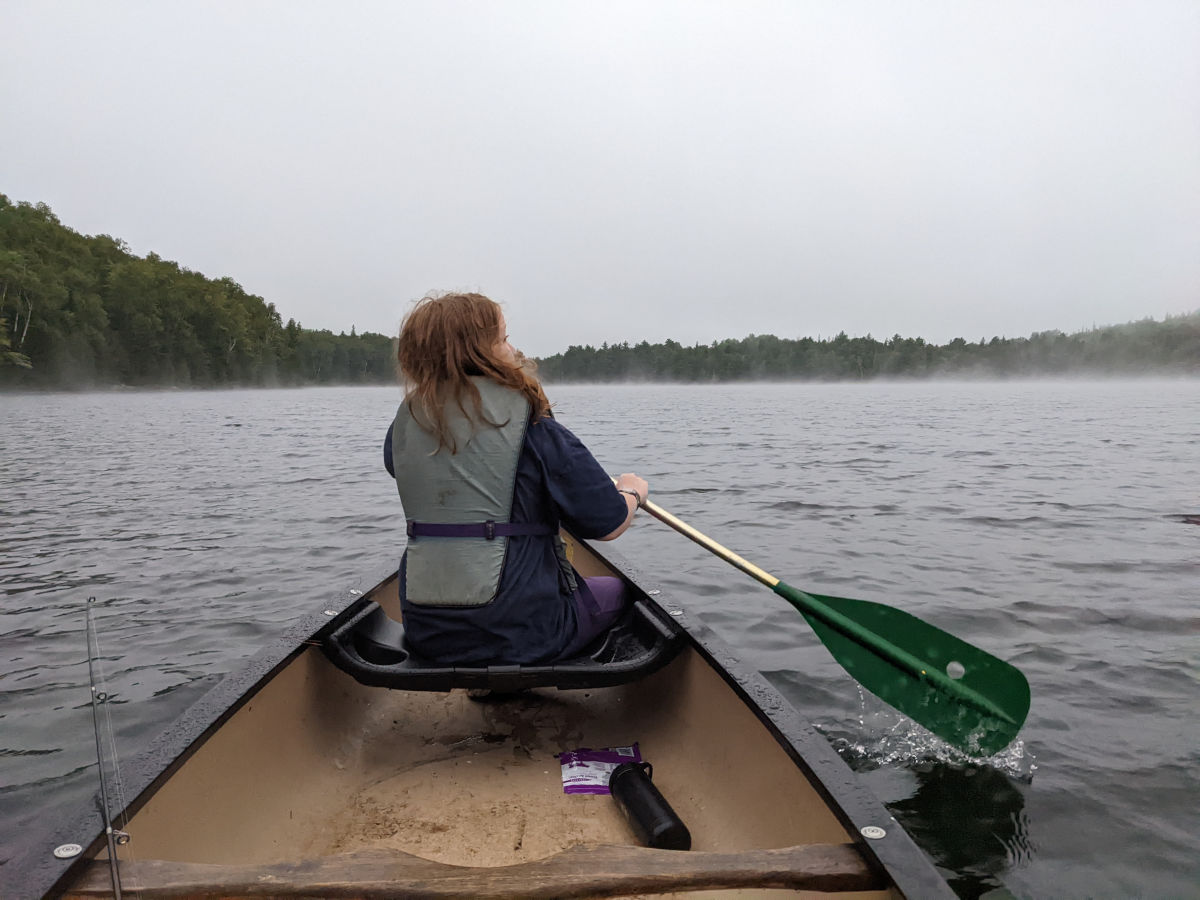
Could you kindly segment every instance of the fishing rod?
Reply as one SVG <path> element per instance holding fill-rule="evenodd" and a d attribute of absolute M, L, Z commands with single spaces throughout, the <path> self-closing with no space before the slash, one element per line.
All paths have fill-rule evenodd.
<path fill-rule="evenodd" d="M 100 655 L 93 614 L 95 597 L 89 597 L 87 602 L 86 629 L 90 691 L 100 790 L 100 804 L 105 830 L 113 895 L 116 900 L 121 900 L 122 895 L 116 848 L 118 844 L 128 843 L 129 837 L 126 833 L 114 830 L 110 819 L 108 794 L 104 771 L 99 706 L 108 700 L 107 692 L 97 689 L 95 669 L 95 659 Z"/>

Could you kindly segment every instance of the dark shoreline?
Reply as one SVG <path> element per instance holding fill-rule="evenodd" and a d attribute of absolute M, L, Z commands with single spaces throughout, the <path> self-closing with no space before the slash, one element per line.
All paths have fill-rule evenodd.
<path fill-rule="evenodd" d="M 1193 371 L 1181 372 L 1177 371 L 1033 373 L 1006 376 L 939 373 L 921 376 L 878 376 L 867 378 L 749 378 L 693 380 L 656 378 L 541 380 L 545 388 L 601 386 L 654 386 L 699 387 L 747 385 L 830 385 L 834 384 L 861 385 L 934 383 L 943 384 L 999 384 L 1021 382 L 1088 382 L 1181 381 L 1200 380 L 1200 367 Z M 0 396 L 68 394 L 106 394 L 275 390 L 360 387 L 365 388 L 400 387 L 395 381 L 373 382 L 326 382 L 294 384 L 152 385 L 99 384 L 83 386 L 0 386 Z"/>

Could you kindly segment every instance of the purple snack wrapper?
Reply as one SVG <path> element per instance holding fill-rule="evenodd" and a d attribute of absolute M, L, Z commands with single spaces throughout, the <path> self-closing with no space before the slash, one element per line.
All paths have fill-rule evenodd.
<path fill-rule="evenodd" d="M 609 748 L 597 750 L 582 748 L 557 754 L 561 765 L 564 794 L 611 794 L 608 785 L 610 774 L 620 764 L 630 762 L 638 763 L 642 761 L 638 744 L 634 742 L 633 746 Z"/>

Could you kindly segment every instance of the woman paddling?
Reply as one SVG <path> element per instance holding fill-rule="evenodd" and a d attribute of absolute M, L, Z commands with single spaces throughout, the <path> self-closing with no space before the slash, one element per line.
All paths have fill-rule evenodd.
<path fill-rule="evenodd" d="M 510 345 L 500 305 L 478 293 L 455 293 L 421 299 L 405 317 L 398 340 L 397 359 L 406 394 L 384 442 L 384 465 L 396 480 L 407 523 L 408 545 L 400 565 L 399 591 L 407 637 L 416 653 L 442 664 L 523 664 L 548 662 L 575 657 L 619 618 L 627 602 L 622 581 L 616 577 L 582 578 L 571 567 L 558 534 L 560 524 L 582 539 L 612 540 L 625 531 L 648 492 L 648 482 L 633 473 L 622 474 L 615 484 L 584 445 L 553 418 L 532 364 Z"/>

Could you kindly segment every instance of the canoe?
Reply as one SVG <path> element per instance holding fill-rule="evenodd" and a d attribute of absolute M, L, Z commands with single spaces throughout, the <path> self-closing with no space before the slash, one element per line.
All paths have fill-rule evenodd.
<path fill-rule="evenodd" d="M 562 666 L 452 670 L 429 666 L 404 651 L 394 572 L 370 580 L 368 589 L 341 592 L 212 689 L 137 758 L 120 763 L 128 805 L 111 811 L 114 829 L 130 838 L 117 849 L 119 887 L 136 896 L 505 898 L 651 896 L 745 897 L 836 893 L 848 897 L 953 898 L 955 894 L 922 851 L 836 754 L 767 681 L 628 562 L 593 545 L 569 540 L 574 566 L 585 575 L 616 574 L 626 579 L 637 597 L 636 615 L 586 657 Z M 0 866 L 0 897 L 97 897 L 114 893 L 103 816 L 91 806 L 46 825 Z M 564 793 L 561 753 L 586 748 L 633 748 L 653 767 L 651 783 L 690 835 L 690 850 L 647 848 L 634 815 L 612 795 Z"/>

